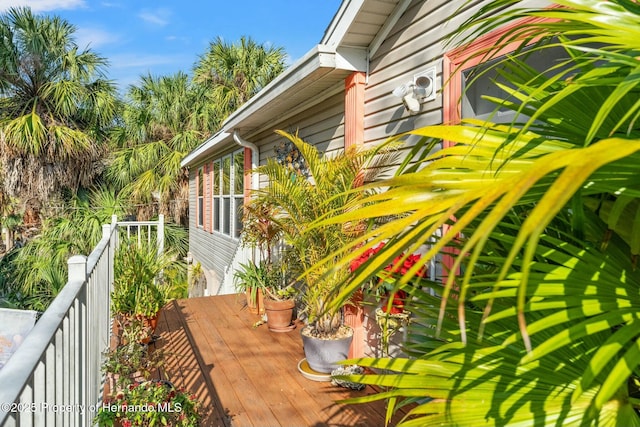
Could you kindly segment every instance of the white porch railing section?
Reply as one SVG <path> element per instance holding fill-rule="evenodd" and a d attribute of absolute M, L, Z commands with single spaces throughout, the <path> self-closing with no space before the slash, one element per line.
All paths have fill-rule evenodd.
<path fill-rule="evenodd" d="M 139 246 L 144 242 L 150 245 L 154 240 L 154 235 L 153 228 L 156 227 L 156 238 L 158 246 L 158 255 L 164 251 L 164 215 L 159 215 L 158 221 L 118 221 L 114 215 L 112 218 L 112 222 L 116 222 L 122 229 L 128 240 L 136 240 Z"/>
<path fill-rule="evenodd" d="M 253 249 L 243 246 L 241 241 L 239 242 L 230 264 L 225 268 L 223 278 L 216 294 L 216 295 L 231 294 L 237 292 L 235 288 L 234 277 L 235 272 L 240 269 L 240 265 L 248 262 L 253 259 Z"/>
<path fill-rule="evenodd" d="M 258 262 L 259 258 L 259 250 L 244 246 L 240 240 L 233 256 L 231 263 L 225 268 L 223 278 L 216 294 L 217 295 L 236 293 L 237 291 L 235 287 L 234 278 L 235 272 L 241 268 L 241 264 L 245 264 L 251 261 Z M 274 259 L 278 259 L 285 248 L 284 242 L 278 242 L 272 249 L 272 256 Z"/>
<path fill-rule="evenodd" d="M 104 352 L 109 345 L 110 333 L 110 293 L 113 282 L 113 261 L 118 242 L 118 227 L 124 227 L 129 234 L 133 227 L 147 227 L 147 235 L 151 234 L 151 227 L 157 227 L 159 251 L 164 247 L 164 222 L 161 215 L 159 221 L 147 222 L 118 222 L 114 216 L 111 224 L 103 225 L 103 237 L 88 257 L 80 255 L 72 256 L 68 261 L 69 270 L 67 283 L 38 321 L 17 350 L 0 371 L 0 427 L 39 426 L 82 427 L 91 425 L 101 403 L 104 383 L 101 368 Z"/>

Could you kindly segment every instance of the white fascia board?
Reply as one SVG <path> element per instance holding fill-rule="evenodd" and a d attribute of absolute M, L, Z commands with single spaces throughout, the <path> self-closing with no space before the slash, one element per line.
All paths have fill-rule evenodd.
<path fill-rule="evenodd" d="M 210 154 L 218 148 L 223 148 L 223 144 L 233 144 L 231 137 L 234 130 L 242 127 L 244 121 L 256 114 L 269 114 L 269 105 L 277 101 L 278 97 L 283 96 L 298 84 L 312 77 L 315 72 L 322 69 L 331 70 L 366 71 L 367 63 L 366 49 L 357 48 L 341 48 L 337 53 L 334 48 L 324 45 L 317 45 L 244 104 L 230 115 L 222 124 L 221 131 L 214 135 L 185 157 L 181 163 L 182 167 L 194 164 L 200 158 Z"/>
<path fill-rule="evenodd" d="M 220 146 L 224 144 L 226 140 L 230 139 L 232 135 L 228 132 L 220 131 L 212 136 L 191 152 L 181 161 L 181 167 L 186 167 L 191 165 L 197 161 L 200 158 L 214 151 L 215 151 L 216 147 Z"/>
<path fill-rule="evenodd" d="M 387 37 L 391 30 L 395 25 L 406 10 L 410 4 L 412 0 L 401 0 L 396 7 L 392 13 L 386 21 L 382 29 L 378 33 L 374 39 L 370 44 L 369 49 L 369 55 L 373 56 Z"/>

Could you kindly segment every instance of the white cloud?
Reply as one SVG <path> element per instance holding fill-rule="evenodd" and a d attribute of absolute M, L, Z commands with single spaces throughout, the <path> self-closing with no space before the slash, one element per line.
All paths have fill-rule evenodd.
<path fill-rule="evenodd" d="M 172 42 L 177 42 L 188 43 L 190 39 L 188 37 L 180 36 L 170 35 L 163 38 L 167 41 Z"/>
<path fill-rule="evenodd" d="M 93 28 L 78 28 L 75 34 L 76 42 L 80 48 L 90 47 L 91 49 L 95 49 L 105 45 L 106 45 L 120 41 L 120 36 L 101 29 Z"/>
<path fill-rule="evenodd" d="M 171 10 L 164 8 L 159 8 L 161 9 L 151 10 L 145 9 L 138 14 L 139 17 L 146 22 L 154 25 L 163 26 L 167 25 L 169 23 L 169 19 L 171 15 Z"/>
<path fill-rule="evenodd" d="M 101 2 L 101 4 L 103 7 L 110 8 L 121 8 L 125 7 L 120 3 L 116 2 L 103 1 L 105 2 Z"/>
<path fill-rule="evenodd" d="M 129 54 L 119 54 L 115 55 L 110 55 L 109 58 L 110 68 L 118 69 L 135 68 L 144 68 L 161 65 L 184 64 L 190 64 L 191 62 L 186 62 L 186 58 L 185 55 L 151 55 Z"/>
<path fill-rule="evenodd" d="M 33 12 L 42 12 L 63 9 L 74 9 L 82 7 L 85 7 L 85 0 L 2 0 L 0 3 L 0 12 L 8 9 L 12 7 L 21 7 L 26 6 L 30 7 Z"/>

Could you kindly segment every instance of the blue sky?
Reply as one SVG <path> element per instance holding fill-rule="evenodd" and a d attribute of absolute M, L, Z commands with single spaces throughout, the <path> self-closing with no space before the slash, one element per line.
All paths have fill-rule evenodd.
<path fill-rule="evenodd" d="M 219 36 L 229 43 L 238 40 L 242 35 L 250 36 L 257 42 L 284 47 L 289 57 L 289 63 L 294 62 L 319 42 L 342 0 L 219 0 L 199 1 L 157 0 L 0 0 L 0 13 L 13 6 L 30 6 L 34 12 L 58 15 L 77 27 L 76 40 L 80 47 L 89 47 L 109 60 L 108 77 L 116 81 L 122 88 L 135 83 L 141 74 L 166 75 L 181 70 L 189 73 L 198 56 L 205 52 L 209 43 Z"/>

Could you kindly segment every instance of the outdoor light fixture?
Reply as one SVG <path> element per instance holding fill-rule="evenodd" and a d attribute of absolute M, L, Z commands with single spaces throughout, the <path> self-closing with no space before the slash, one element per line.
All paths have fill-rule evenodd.
<path fill-rule="evenodd" d="M 424 102 L 435 99 L 435 79 L 436 71 L 434 66 L 421 73 L 414 75 L 413 81 L 408 82 L 398 87 L 393 90 L 393 95 L 401 98 L 406 109 L 411 114 L 415 114 L 419 112 L 422 104 Z"/>

